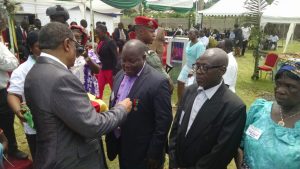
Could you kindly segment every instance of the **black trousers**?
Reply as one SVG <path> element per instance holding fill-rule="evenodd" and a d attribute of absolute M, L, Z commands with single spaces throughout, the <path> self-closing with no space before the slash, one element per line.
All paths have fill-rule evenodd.
<path fill-rule="evenodd" d="M 17 150 L 17 145 L 14 128 L 14 119 L 15 115 L 9 106 L 7 100 L 7 93 L 6 89 L 1 89 L 0 92 L 0 128 L 2 128 L 4 133 L 8 140 L 8 151 L 11 152 Z"/>
<path fill-rule="evenodd" d="M 242 48 L 242 52 L 241 54 L 243 57 L 248 44 L 248 40 L 244 40 L 246 41 L 243 41 Z"/>
<path fill-rule="evenodd" d="M 26 137 L 29 147 L 32 158 L 33 162 L 35 158 L 36 146 L 36 134 L 26 134 Z"/>

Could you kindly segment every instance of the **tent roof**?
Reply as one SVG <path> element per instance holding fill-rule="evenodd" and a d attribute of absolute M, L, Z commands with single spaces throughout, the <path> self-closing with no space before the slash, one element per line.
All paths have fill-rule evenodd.
<path fill-rule="evenodd" d="M 173 10 L 179 12 L 185 12 L 190 11 L 193 7 L 193 0 L 147 0 L 146 5 L 148 7 L 153 10 L 162 11 L 169 10 Z"/>
<path fill-rule="evenodd" d="M 276 0 L 266 9 L 261 18 L 261 23 L 300 23 L 300 8 L 299 10 L 300 5 L 300 1 L 298 0 Z"/>
<path fill-rule="evenodd" d="M 201 13 L 205 16 L 240 16 L 244 14 L 249 12 L 249 10 L 244 7 L 244 4 L 246 0 L 221 0 L 209 8 L 204 10 L 199 11 L 199 13 Z"/>
<path fill-rule="evenodd" d="M 76 0 L 68 1 L 50 0 L 16 0 L 19 2 L 24 3 L 35 4 L 44 5 L 46 6 L 51 5 L 52 6 L 56 4 L 60 4 L 61 5 L 67 9 L 70 9 L 81 5 L 84 6 L 84 3 L 88 9 L 89 7 L 90 9 L 90 2 L 86 0 Z M 104 14 L 121 14 L 121 9 L 118 9 L 106 4 L 100 0 L 93 0 L 92 3 L 92 5 L 93 11 Z M 43 12 L 44 12 L 47 10 L 45 9 Z M 34 11 L 35 10 L 31 11 L 34 12 Z"/>

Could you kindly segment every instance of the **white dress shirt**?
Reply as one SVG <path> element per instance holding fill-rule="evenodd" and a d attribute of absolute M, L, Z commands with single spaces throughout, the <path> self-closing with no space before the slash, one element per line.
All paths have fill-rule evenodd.
<path fill-rule="evenodd" d="M 224 75 L 223 74 L 224 83 L 229 86 L 229 89 L 233 92 L 235 93 L 235 88 L 237 79 L 238 65 L 236 60 L 234 56 L 233 57 L 233 52 L 227 54 L 228 56 L 228 64 L 227 69 Z"/>
<path fill-rule="evenodd" d="M 198 94 L 195 99 L 193 103 L 193 107 L 192 107 L 190 116 L 186 133 L 187 134 L 191 127 L 198 113 L 203 105 L 206 101 L 207 99 L 211 99 L 212 97 L 216 92 L 219 88 L 221 86 L 222 82 L 217 85 L 208 89 L 204 90 L 203 91 L 203 87 L 199 86 L 197 90 L 198 92 Z M 182 118 L 184 113 L 182 111 Z"/>
<path fill-rule="evenodd" d="M 251 28 L 249 27 L 242 27 L 241 30 L 242 28 L 242 32 L 244 40 L 245 41 L 249 39 L 251 32 Z"/>
<path fill-rule="evenodd" d="M 126 41 L 126 36 L 123 29 L 119 29 L 120 40 L 122 40 Z"/>
<path fill-rule="evenodd" d="M 68 67 L 56 57 L 52 55 L 42 52 L 40 56 L 41 57 L 46 57 L 51 59 L 59 63 L 65 67 L 67 70 L 68 68 Z"/>
<path fill-rule="evenodd" d="M 19 64 L 18 60 L 8 49 L 1 41 L 0 43 L 0 90 L 3 89 L 5 89 L 9 80 L 9 76 L 7 72 L 11 72 L 12 71 L 16 68 L 17 68 L 18 64 Z"/>
<path fill-rule="evenodd" d="M 27 60 L 27 61 L 22 64 L 16 69 L 13 71 L 10 80 L 10 85 L 8 89 L 6 90 L 10 93 L 16 94 L 21 96 L 23 102 L 27 102 L 25 100 L 24 91 L 24 87 L 25 79 L 28 73 L 36 62 L 32 57 L 33 56 L 29 56 Z M 36 130 L 32 128 L 25 122 L 24 123 L 24 130 L 26 134 L 36 134 Z"/>
<path fill-rule="evenodd" d="M 209 43 L 209 38 L 208 38 L 205 36 L 201 37 L 198 39 L 198 40 L 202 42 L 203 43 L 205 47 L 207 47 Z"/>

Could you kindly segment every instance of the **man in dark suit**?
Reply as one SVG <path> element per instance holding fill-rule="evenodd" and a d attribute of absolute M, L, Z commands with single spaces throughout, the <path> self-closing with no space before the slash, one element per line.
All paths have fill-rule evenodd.
<path fill-rule="evenodd" d="M 27 59 L 29 55 L 29 49 L 27 47 L 27 41 L 26 43 L 27 36 L 29 25 L 29 23 L 25 20 L 24 19 L 21 23 L 21 25 L 17 27 L 15 31 L 16 31 L 16 35 L 18 48 L 19 55 L 21 62 L 25 62 Z"/>
<path fill-rule="evenodd" d="M 70 29 L 64 24 L 56 22 L 52 22 L 43 27 L 39 34 L 39 44 L 42 51 L 41 56 L 37 59 L 36 63 L 29 72 L 25 81 L 25 97 L 28 105 L 33 115 L 33 118 L 37 132 L 36 143 L 36 157 L 34 163 L 34 169 L 60 169 L 64 168 L 77 169 L 104 169 L 103 152 L 99 141 L 102 135 L 110 131 L 119 125 L 126 117 L 131 108 L 131 102 L 128 98 L 122 101 L 110 110 L 104 113 L 98 114 L 92 106 L 83 86 L 77 77 L 71 73 L 68 69 L 74 65 L 76 52 L 79 45 Z"/>
<path fill-rule="evenodd" d="M 110 106 L 114 105 L 124 98 L 129 97 L 133 102 L 133 107 L 132 111 L 123 124 L 113 132 L 109 133 L 106 138 L 108 156 L 111 161 L 119 154 L 120 169 L 161 169 L 163 168 L 168 132 L 172 121 L 171 98 L 168 81 L 164 76 L 146 63 L 146 55 L 147 47 L 140 40 L 129 40 L 124 46 L 122 54 L 122 66 L 123 70 L 118 73 L 115 78 L 113 90 L 110 101 Z"/>
<path fill-rule="evenodd" d="M 226 52 L 220 49 L 213 48 L 207 50 L 196 62 L 194 69 L 196 76 L 197 84 L 192 85 L 186 89 L 177 111 L 171 131 L 169 148 L 170 164 L 170 168 L 185 168 L 194 169 L 198 168 L 205 169 L 225 169 L 235 154 L 241 139 L 246 117 L 246 107 L 239 97 L 232 93 L 224 83 L 222 77 L 226 70 L 228 60 Z"/>
<path fill-rule="evenodd" d="M 122 49 L 126 41 L 129 39 L 127 30 L 123 28 L 125 27 L 124 26 L 122 22 L 121 21 L 118 25 L 118 27 L 114 30 L 113 34 L 113 38 L 115 41 L 119 49 L 119 53 L 123 52 L 122 51 Z"/>

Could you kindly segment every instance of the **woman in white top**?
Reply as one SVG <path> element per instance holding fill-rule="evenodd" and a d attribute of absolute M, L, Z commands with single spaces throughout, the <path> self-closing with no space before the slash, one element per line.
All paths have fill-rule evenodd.
<path fill-rule="evenodd" d="M 10 85 L 8 89 L 7 88 L 8 94 L 8 102 L 13 111 L 23 123 L 26 136 L 31 154 L 33 161 L 35 156 L 36 142 L 36 131 L 34 128 L 33 124 L 28 121 L 32 121 L 32 119 L 25 118 L 24 115 L 25 111 L 24 108 L 26 104 L 24 93 L 24 85 L 25 79 L 28 73 L 31 69 L 35 63 L 41 52 L 39 48 L 38 39 L 38 33 L 37 31 L 33 31 L 28 34 L 27 39 L 27 43 L 30 51 L 30 55 L 27 60 L 27 61 L 22 64 L 16 69 L 13 71 L 10 80 Z"/>

